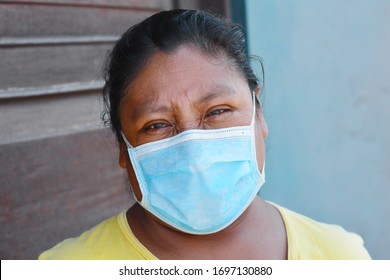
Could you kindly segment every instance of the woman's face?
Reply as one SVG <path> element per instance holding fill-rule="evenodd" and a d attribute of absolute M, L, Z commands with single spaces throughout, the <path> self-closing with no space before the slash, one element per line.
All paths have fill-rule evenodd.
<path fill-rule="evenodd" d="M 153 56 L 131 84 L 121 103 L 120 116 L 122 130 L 128 140 L 133 147 L 170 137 L 189 129 L 215 129 L 235 126 L 250 125 L 253 109 L 252 96 L 246 80 L 242 77 L 238 71 L 231 66 L 225 58 L 215 58 L 204 54 L 196 48 L 184 46 L 170 54 L 159 52 Z M 256 115 L 255 131 L 257 159 L 260 170 L 262 169 L 265 157 L 264 152 L 264 139 L 268 133 L 266 124 L 260 111 Z M 143 199 L 128 155 L 125 143 L 121 140 L 120 147 L 120 156 L 119 163 L 121 167 L 127 169 L 131 185 L 138 200 Z"/>

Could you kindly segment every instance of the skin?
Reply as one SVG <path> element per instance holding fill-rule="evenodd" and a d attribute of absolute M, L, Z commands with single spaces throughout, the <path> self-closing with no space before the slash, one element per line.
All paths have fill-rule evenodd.
<path fill-rule="evenodd" d="M 123 132 L 130 143 L 134 147 L 154 141 L 170 137 L 189 129 L 213 129 L 251 124 L 253 105 L 249 87 L 244 77 L 229 62 L 223 55 L 217 58 L 208 55 L 193 47 L 182 46 L 170 54 L 158 52 L 150 59 L 131 84 L 121 103 L 120 110 L 120 118 Z M 129 209 L 127 216 L 128 222 L 134 234 L 145 247 L 160 259 L 287 259 L 287 243 L 285 227 L 279 212 L 272 206 L 257 196 L 244 213 L 230 226 L 216 233 L 207 235 L 193 235 L 180 232 L 156 218 L 137 203 Z M 268 134 L 267 126 L 260 109 L 256 113 L 255 133 L 257 162 L 261 171 L 265 158 L 264 139 Z M 119 165 L 126 170 L 134 192 L 139 201 L 143 198 L 128 155 L 125 143 L 120 141 Z M 259 95 L 259 88 L 255 93 Z"/>

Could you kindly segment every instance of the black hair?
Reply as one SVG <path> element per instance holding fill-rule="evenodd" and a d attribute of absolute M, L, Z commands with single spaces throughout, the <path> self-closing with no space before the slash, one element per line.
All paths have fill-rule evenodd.
<path fill-rule="evenodd" d="M 158 51 L 171 53 L 181 46 L 186 45 L 196 47 L 206 54 L 219 58 L 227 58 L 229 62 L 247 80 L 250 91 L 254 92 L 259 85 L 259 80 L 254 73 L 249 63 L 246 51 L 244 34 L 240 26 L 225 18 L 203 11 L 177 9 L 175 10 L 159 12 L 131 27 L 121 36 L 107 58 L 104 73 L 105 84 L 103 88 L 103 94 L 104 110 L 102 116 L 104 124 L 111 127 L 116 134 L 118 141 L 120 138 L 121 125 L 119 115 L 120 102 L 129 86 L 151 57 Z"/>

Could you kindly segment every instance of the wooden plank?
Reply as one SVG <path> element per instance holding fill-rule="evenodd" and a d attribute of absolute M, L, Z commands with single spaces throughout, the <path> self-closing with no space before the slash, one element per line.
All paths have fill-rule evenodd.
<path fill-rule="evenodd" d="M 153 13 L 155 11 L 150 11 L 127 9 L 92 9 L 94 8 L 65 7 L 38 5 L 8 5 L 0 4 L 0 37 L 38 37 L 61 36 L 106 35 L 112 36 L 122 34 L 126 29 L 142 20 Z"/>
<path fill-rule="evenodd" d="M 3 100 L 0 104 L 0 124 L 1 128 L 0 139 L 0 145 L 3 144 L 29 141 L 60 135 L 88 130 L 102 129 L 103 125 L 100 118 L 103 106 L 98 93 L 93 91 L 85 93 L 75 93 L 71 95 L 58 95 L 50 97 L 30 98 L 24 98 L 13 100 Z"/>
<path fill-rule="evenodd" d="M 136 8 L 147 9 L 160 9 L 170 4 L 169 0 L 115 0 L 81 0 L 77 1 L 73 0 L 59 0 L 55 1 L 51 0 L 28 0 L 30 1 L 22 0 L 14 0 L 12 1 L 3 1 L 2 3 L 14 4 L 31 5 L 49 5 L 66 6 L 81 7 L 85 7 L 92 8 L 90 7 L 103 8 L 128 8 L 132 9 Z"/>
<path fill-rule="evenodd" d="M 39 46 L 47 46 L 70 45 L 86 45 L 93 44 L 91 45 L 102 44 L 113 44 L 120 36 L 107 36 L 80 36 L 42 37 L 6 37 L 0 38 L 0 48 L 26 47 Z"/>
<path fill-rule="evenodd" d="M 2 241 L 0 245 L 0 259 L 36 259 L 40 253 L 66 238 L 76 236 L 103 220 L 128 207 L 133 203 L 133 199 L 126 188 L 124 182 L 125 177 L 117 162 L 118 152 L 110 132 L 104 130 L 86 132 L 26 142 L 0 145 L 0 237 Z"/>
<path fill-rule="evenodd" d="M 39 87 L 60 84 L 79 82 L 86 82 L 96 80 L 100 80 L 104 62 L 107 52 L 112 48 L 112 44 L 103 44 L 101 45 L 77 45 L 51 46 L 43 46 L 24 48 L 10 48 L 0 49 L 2 57 L 2 66 L 0 69 L 0 85 L 3 90 L 12 88 Z"/>
<path fill-rule="evenodd" d="M 41 96 L 46 96 L 68 94 L 72 94 L 85 92 L 98 91 L 102 90 L 104 83 L 103 79 L 100 81 L 80 82 L 63 84 L 46 86 L 42 87 L 28 88 L 15 88 L 7 90 L 0 90 L 0 100 L 6 100 L 20 98 L 25 98 Z"/>

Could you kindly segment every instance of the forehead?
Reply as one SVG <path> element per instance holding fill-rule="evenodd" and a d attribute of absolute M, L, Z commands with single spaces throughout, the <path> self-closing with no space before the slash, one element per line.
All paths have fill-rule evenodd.
<path fill-rule="evenodd" d="M 223 55 L 216 57 L 205 54 L 193 47 L 183 46 L 171 53 L 158 52 L 152 56 L 140 72 L 132 82 L 127 91 L 122 103 L 126 103 L 126 106 L 132 105 L 136 106 L 142 103 L 159 100 L 160 102 L 179 101 L 184 98 L 191 100 L 201 99 L 204 94 L 212 92 L 230 91 L 239 93 L 244 92 L 247 94 L 249 90 L 248 84 L 239 71 L 230 64 L 227 58 Z"/>

